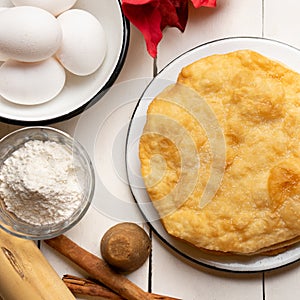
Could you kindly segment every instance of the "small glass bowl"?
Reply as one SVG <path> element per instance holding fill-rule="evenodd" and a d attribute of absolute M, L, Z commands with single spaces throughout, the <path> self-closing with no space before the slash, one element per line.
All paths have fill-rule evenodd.
<path fill-rule="evenodd" d="M 60 222 L 46 225 L 33 225 L 20 219 L 13 213 L 7 210 L 4 200 L 0 198 L 0 228 L 16 236 L 32 240 L 42 240 L 51 238 L 59 235 L 65 232 L 77 224 L 87 211 L 91 203 L 94 194 L 95 184 L 95 175 L 93 166 L 87 152 L 79 142 L 64 132 L 51 127 L 41 126 L 34 126 L 19 129 L 7 135 L 0 140 L 0 173 L 5 160 L 15 151 L 21 147 L 27 142 L 31 140 L 51 141 L 58 143 L 71 153 L 74 163 L 80 167 L 80 173 L 76 174 L 80 177 L 78 181 L 83 192 L 83 195 L 80 204 L 70 217 Z"/>

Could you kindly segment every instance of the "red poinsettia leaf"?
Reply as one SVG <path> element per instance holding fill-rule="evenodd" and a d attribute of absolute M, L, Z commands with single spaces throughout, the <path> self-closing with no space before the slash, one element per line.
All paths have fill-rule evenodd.
<path fill-rule="evenodd" d="M 136 1 L 124 0 L 122 3 L 122 9 L 124 14 L 130 22 L 140 30 L 143 35 L 146 42 L 147 49 L 149 53 L 152 57 L 156 57 L 157 53 L 157 45 L 162 38 L 161 25 L 161 15 L 159 9 L 159 0 L 152 0 Z"/>
<path fill-rule="evenodd" d="M 160 6 L 159 8 L 161 13 L 162 19 L 161 29 L 163 30 L 164 28 L 168 26 L 173 27 L 177 27 L 180 31 L 184 31 L 186 26 L 188 15 L 188 3 L 187 1 L 177 0 L 165 0 L 160 2 Z"/>
<path fill-rule="evenodd" d="M 211 7 L 216 7 L 216 0 L 191 0 L 195 8 L 198 8 L 202 6 Z"/>
<path fill-rule="evenodd" d="M 188 10 L 187 0 L 123 0 L 122 5 L 122 9 L 124 14 L 130 22 L 138 28 L 142 33 L 146 42 L 147 50 L 152 57 L 157 57 L 157 46 L 162 38 L 162 31 L 166 26 L 176 27 L 182 31 L 184 31 L 187 22 Z"/>
<path fill-rule="evenodd" d="M 161 15 L 159 9 L 159 0 L 152 0 L 136 1 L 124 0 L 122 3 L 122 9 L 124 14 L 130 22 L 140 30 L 143 35 L 146 42 L 147 49 L 149 53 L 152 57 L 156 57 L 157 53 L 157 45 L 162 38 L 161 25 Z"/>
<path fill-rule="evenodd" d="M 157 57 L 157 46 L 162 38 L 162 32 L 164 28 L 168 26 L 172 27 L 176 27 L 183 32 L 186 26 L 188 15 L 188 0 L 123 0 L 122 5 L 122 9 L 124 14 L 130 22 L 138 28 L 142 33 L 146 42 L 147 50 L 152 57 Z M 196 8 L 201 6 L 216 7 L 216 0 L 192 0 L 193 4 Z"/>

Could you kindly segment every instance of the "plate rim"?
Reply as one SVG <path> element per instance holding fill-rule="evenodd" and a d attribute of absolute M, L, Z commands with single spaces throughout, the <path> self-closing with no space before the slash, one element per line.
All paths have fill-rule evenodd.
<path fill-rule="evenodd" d="M 187 263 L 191 263 L 196 266 L 201 266 L 212 270 L 219 271 L 227 273 L 244 274 L 255 274 L 285 268 L 298 262 L 300 262 L 300 254 L 298 258 L 288 262 L 265 268 L 264 267 L 251 269 L 252 268 L 247 269 L 247 265 L 245 265 L 245 270 L 225 268 L 211 264 L 205 263 L 204 261 L 200 261 L 179 250 L 160 233 L 158 231 L 152 222 L 149 220 L 141 206 L 141 203 L 136 199 L 136 195 L 131 184 L 130 176 L 129 172 L 128 153 L 128 143 L 134 118 L 139 106 L 151 84 L 155 81 L 158 76 L 162 73 L 171 65 L 176 61 L 187 54 L 207 45 L 219 42 L 230 40 L 239 40 L 237 39 L 246 40 L 256 40 L 265 41 L 281 45 L 290 48 L 299 52 L 300 55 L 300 49 L 296 47 L 285 42 L 279 41 L 275 39 L 268 38 L 256 36 L 234 36 L 232 37 L 226 37 L 218 39 L 211 40 L 207 42 L 203 43 L 191 48 L 177 56 L 168 63 L 154 76 L 146 87 L 141 95 L 138 100 L 130 119 L 126 137 L 125 148 L 125 160 L 126 172 L 128 183 L 129 188 L 132 196 L 137 206 L 145 221 L 149 227 L 163 244 L 181 258 L 183 258 Z"/>
<path fill-rule="evenodd" d="M 124 65 L 128 50 L 129 46 L 130 38 L 130 23 L 123 13 L 121 5 L 121 0 L 115 0 L 118 4 L 122 18 L 122 24 L 123 28 L 122 37 L 121 50 L 119 56 L 115 66 L 111 73 L 110 77 L 99 91 L 90 99 L 86 102 L 80 106 L 59 116 L 52 117 L 42 120 L 32 120 L 12 119 L 8 117 L 0 116 L 0 122 L 13 125 L 29 126 L 44 125 L 48 125 L 53 123 L 57 123 L 68 120 L 80 114 L 85 110 L 90 108 L 102 98 L 104 94 L 106 94 L 112 86 L 118 77 Z"/>

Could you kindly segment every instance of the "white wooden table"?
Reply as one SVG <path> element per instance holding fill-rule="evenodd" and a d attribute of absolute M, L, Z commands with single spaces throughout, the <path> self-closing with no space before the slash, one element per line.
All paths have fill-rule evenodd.
<path fill-rule="evenodd" d="M 182 53 L 205 42 L 227 37 L 244 36 L 254 36 L 270 38 L 285 42 L 300 49 L 300 29 L 297 25 L 299 20 L 300 2 L 296 0 L 281 1 L 277 0 L 219 0 L 215 9 L 201 8 L 196 10 L 190 5 L 188 25 L 183 34 L 176 29 L 170 28 L 164 31 L 164 37 L 159 46 L 158 59 L 155 61 L 147 54 L 142 34 L 132 26 L 130 44 L 125 64 L 117 82 L 101 101 L 81 115 L 61 123 L 51 125 L 71 133 L 83 143 L 94 156 L 97 171 L 102 182 L 98 192 L 95 196 L 95 202 L 81 222 L 67 233 L 70 238 L 91 252 L 100 255 L 99 244 L 101 237 L 109 227 L 121 221 L 132 221 L 142 225 L 149 233 L 152 239 L 152 250 L 151 259 L 146 262 L 143 267 L 127 276 L 143 289 L 188 300 L 231 300 L 235 299 L 252 300 L 296 300 L 300 299 L 300 267 L 299 263 L 278 270 L 252 274 L 241 274 L 227 273 L 189 264 L 181 258 L 175 255 L 149 230 L 133 200 L 124 174 L 123 147 L 126 128 L 137 100 L 150 79 L 168 63 Z M 50 262 L 60 275 L 67 274 L 82 275 L 81 270 L 50 249 L 42 243 L 40 247 Z M 107 203 L 116 198 L 132 206 L 131 213 L 123 216 L 116 206 L 114 211 L 109 207 L 101 208 L 102 203 Z M 19 127 L 1 123 L 1 136 Z M 116 158 L 116 151 L 120 151 L 119 161 L 113 162 Z M 96 119 L 97 131 L 91 129 Z M 99 112 L 99 118 L 94 114 Z"/>

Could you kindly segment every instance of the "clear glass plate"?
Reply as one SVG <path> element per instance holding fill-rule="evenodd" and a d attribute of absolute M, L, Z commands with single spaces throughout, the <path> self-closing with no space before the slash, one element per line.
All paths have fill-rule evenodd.
<path fill-rule="evenodd" d="M 160 221 L 157 213 L 152 205 L 144 186 L 142 178 L 139 169 L 138 144 L 146 119 L 146 114 L 148 106 L 156 95 L 169 85 L 176 82 L 179 73 L 183 67 L 201 58 L 214 54 L 220 54 L 242 49 L 250 49 L 258 52 L 270 58 L 281 62 L 297 72 L 300 72 L 300 54 L 299 50 L 286 44 L 277 41 L 260 38 L 246 37 L 239 37 L 235 38 L 228 38 L 214 41 L 201 45 L 186 52 L 171 62 L 153 79 L 145 90 L 138 103 L 133 114 L 128 132 L 126 147 L 126 157 L 127 173 L 131 191 L 138 206 L 145 219 L 156 234 L 168 247 L 187 260 L 197 264 L 220 270 L 235 272 L 259 272 L 274 269 L 288 265 L 300 259 L 300 245 L 296 244 L 283 253 L 273 256 L 259 256 L 215 255 L 205 253 L 185 243 L 173 238 L 167 234 Z"/>

